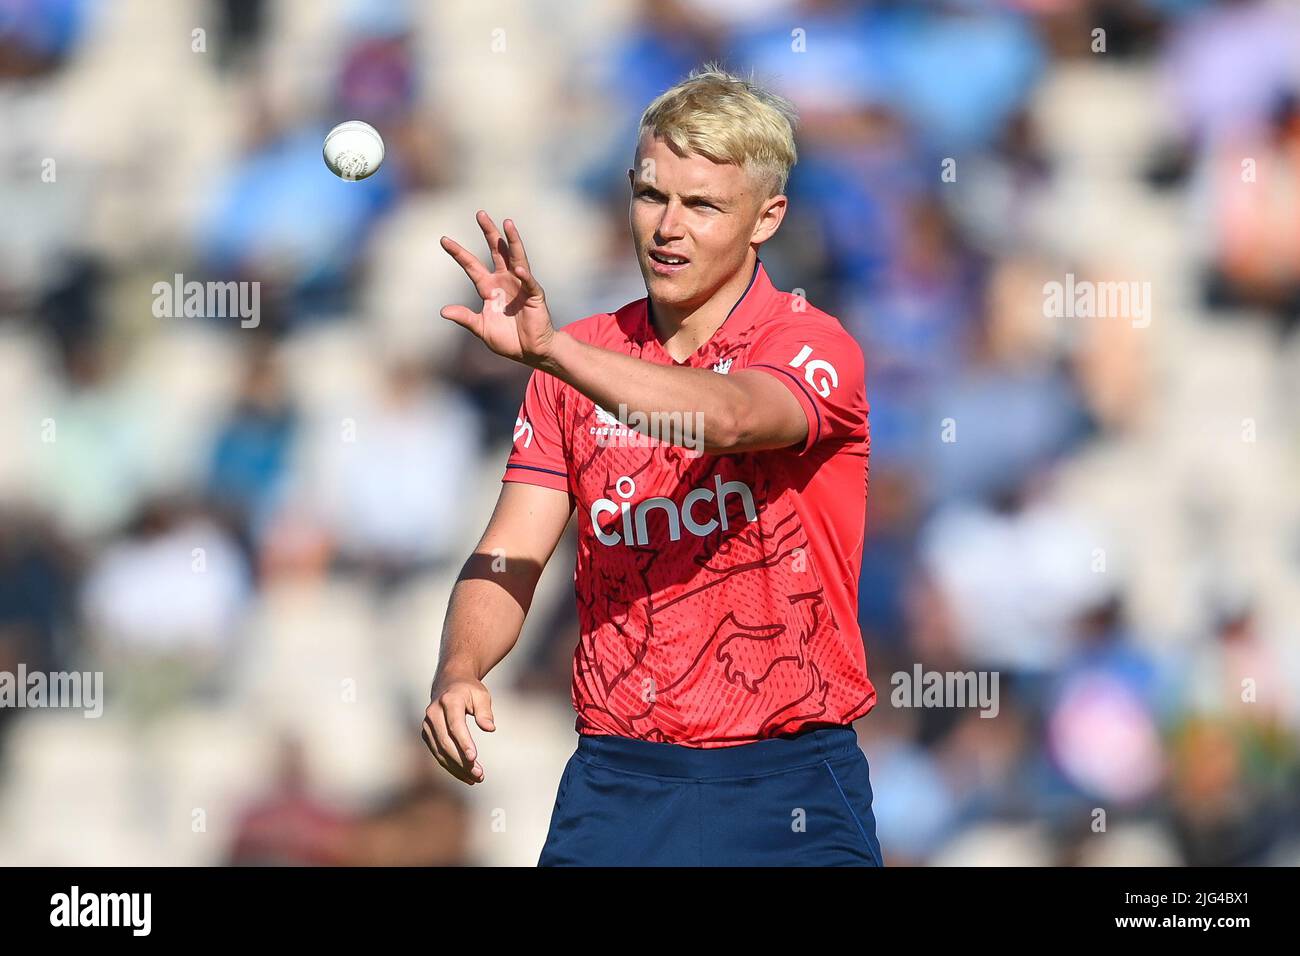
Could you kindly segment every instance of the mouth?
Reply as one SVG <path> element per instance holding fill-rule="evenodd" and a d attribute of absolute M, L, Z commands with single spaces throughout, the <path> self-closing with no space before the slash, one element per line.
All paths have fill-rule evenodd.
<path fill-rule="evenodd" d="M 690 263 L 689 259 L 679 255 L 658 249 L 650 249 L 647 254 L 651 269 L 655 274 L 667 276 L 675 274 L 686 268 Z"/>

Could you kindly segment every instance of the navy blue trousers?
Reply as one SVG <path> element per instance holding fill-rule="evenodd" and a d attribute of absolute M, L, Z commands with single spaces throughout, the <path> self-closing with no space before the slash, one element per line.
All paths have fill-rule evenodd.
<path fill-rule="evenodd" d="M 868 764 L 851 727 L 836 727 L 730 747 L 703 749 L 610 736 L 583 735 L 564 770 L 539 866 L 883 866 L 875 828 Z"/>

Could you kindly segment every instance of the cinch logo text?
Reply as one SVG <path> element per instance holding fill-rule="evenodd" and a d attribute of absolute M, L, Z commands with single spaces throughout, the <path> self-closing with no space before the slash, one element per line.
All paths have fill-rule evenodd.
<path fill-rule="evenodd" d="M 679 507 L 672 499 L 661 496 L 652 497 L 633 505 L 630 500 L 635 493 L 635 484 L 629 476 L 621 476 L 615 484 L 616 493 L 622 500 L 617 502 L 608 498 L 599 498 L 591 504 L 590 515 L 596 539 L 606 546 L 615 546 L 620 544 L 645 545 L 650 543 L 647 515 L 658 508 L 667 516 L 670 541 L 679 541 L 683 527 L 693 536 L 704 537 L 719 529 L 729 530 L 726 503 L 727 495 L 739 495 L 742 502 L 746 523 L 758 519 L 751 488 L 739 480 L 725 481 L 715 473 L 712 488 L 703 485 L 688 492 Z M 598 517 L 604 514 L 621 514 L 622 533 L 603 530 Z M 714 502 L 704 522 L 697 521 L 695 507 L 702 502 Z"/>

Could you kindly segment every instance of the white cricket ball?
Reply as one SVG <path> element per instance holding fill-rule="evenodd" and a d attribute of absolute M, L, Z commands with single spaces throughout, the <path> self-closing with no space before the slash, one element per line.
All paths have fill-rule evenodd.
<path fill-rule="evenodd" d="M 353 120 L 336 125 L 326 136 L 323 148 L 323 158 L 328 168 L 336 175 L 345 180 L 353 181 L 367 178 L 378 170 L 384 159 L 385 150 L 382 138 L 376 129 L 363 121 Z"/>

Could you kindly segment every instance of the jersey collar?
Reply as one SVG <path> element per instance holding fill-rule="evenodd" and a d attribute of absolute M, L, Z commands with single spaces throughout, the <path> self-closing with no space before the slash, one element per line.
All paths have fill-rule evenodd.
<path fill-rule="evenodd" d="M 727 316 L 712 336 L 682 362 L 673 364 L 690 365 L 699 357 L 710 351 L 710 346 L 715 345 L 723 335 L 733 335 L 751 326 L 762 313 L 776 291 L 761 261 L 756 259 L 754 271 L 746 290 L 732 307 Z M 660 342 L 652 320 L 652 302 L 646 297 L 642 331 L 645 344 L 670 358 Z"/>

